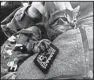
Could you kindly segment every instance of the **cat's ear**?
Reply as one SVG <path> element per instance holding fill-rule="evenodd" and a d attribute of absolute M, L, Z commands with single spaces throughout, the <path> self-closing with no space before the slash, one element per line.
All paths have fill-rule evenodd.
<path fill-rule="evenodd" d="M 74 10 L 73 8 L 73 15 L 75 19 L 79 13 L 80 8 L 79 4 Z"/>
<path fill-rule="evenodd" d="M 74 13 L 78 13 L 80 9 L 80 8 L 79 4 L 73 11 Z"/>

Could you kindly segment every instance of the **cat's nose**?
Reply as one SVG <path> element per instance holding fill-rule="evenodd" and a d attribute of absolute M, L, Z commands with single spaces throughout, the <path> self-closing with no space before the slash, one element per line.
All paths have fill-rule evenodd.
<path fill-rule="evenodd" d="M 70 25 L 73 29 L 75 27 L 75 23 L 70 23 Z"/>

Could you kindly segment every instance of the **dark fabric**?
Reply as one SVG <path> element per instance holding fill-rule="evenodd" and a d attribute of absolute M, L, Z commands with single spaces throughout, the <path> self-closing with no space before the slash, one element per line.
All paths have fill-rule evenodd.
<path fill-rule="evenodd" d="M 2 5 L 0 11 L 1 13 L 0 14 L 3 16 L 0 16 L 0 23 L 3 19 L 4 21 L 4 17 L 5 18 L 17 8 L 22 6 L 21 2 L 15 1 L 6 1 L 5 5 L 3 7 Z M 2 3 L 2 2 L 1 1 L 1 3 Z"/>

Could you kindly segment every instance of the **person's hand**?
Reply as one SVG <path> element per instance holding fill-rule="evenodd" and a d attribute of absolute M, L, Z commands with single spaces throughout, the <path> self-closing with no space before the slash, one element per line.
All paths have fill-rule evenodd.
<path fill-rule="evenodd" d="M 50 40 L 46 39 L 42 39 L 42 41 L 41 39 L 37 45 L 35 45 L 34 50 L 36 53 L 43 52 L 44 52 L 48 49 L 51 42 Z"/>

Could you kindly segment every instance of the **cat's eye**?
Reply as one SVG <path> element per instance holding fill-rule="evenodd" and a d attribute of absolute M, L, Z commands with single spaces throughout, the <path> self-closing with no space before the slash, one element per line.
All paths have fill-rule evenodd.
<path fill-rule="evenodd" d="M 68 21 L 66 17 L 62 17 L 63 21 Z"/>

